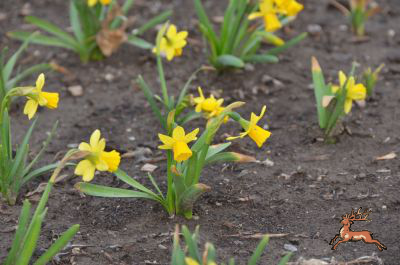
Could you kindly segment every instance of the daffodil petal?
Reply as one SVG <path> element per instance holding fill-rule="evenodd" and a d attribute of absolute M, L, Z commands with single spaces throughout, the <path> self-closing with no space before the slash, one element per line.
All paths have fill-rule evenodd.
<path fill-rule="evenodd" d="M 90 138 L 90 146 L 93 148 L 97 146 L 100 139 L 101 134 L 100 131 L 101 130 L 96 129 L 92 134 Z"/>
<path fill-rule="evenodd" d="M 108 171 L 113 172 L 114 172 L 118 169 L 120 162 L 121 158 L 120 153 L 114 150 L 110 152 L 102 152 L 101 158 L 107 163 L 108 167 Z"/>
<path fill-rule="evenodd" d="M 75 174 L 79 176 L 82 176 L 83 181 L 87 182 L 91 181 L 94 177 L 95 170 L 95 166 L 88 160 L 83 160 L 79 162 L 75 170 Z"/>
<path fill-rule="evenodd" d="M 46 107 L 48 107 L 50 109 L 54 109 L 58 107 L 59 95 L 58 93 L 42 92 L 41 91 L 41 96 L 43 96 L 45 98 L 46 102 Z"/>
<path fill-rule="evenodd" d="M 199 131 L 199 128 L 196 129 L 189 133 L 185 136 L 185 140 L 184 142 L 188 143 L 197 139 L 197 137 L 196 137 Z"/>
<path fill-rule="evenodd" d="M 37 88 L 39 92 L 41 91 L 44 85 L 45 81 L 45 77 L 43 73 L 41 73 L 38 77 L 36 81 L 36 88 Z"/>
<path fill-rule="evenodd" d="M 175 25 L 170 25 L 167 31 L 167 32 L 166 36 L 170 39 L 172 39 L 176 38 L 177 33 L 177 29 Z"/>
<path fill-rule="evenodd" d="M 192 156 L 192 152 L 186 143 L 182 141 L 177 141 L 176 143 L 175 141 L 173 148 L 174 156 L 174 160 L 177 160 L 175 161 L 180 162 L 184 161 L 188 159 Z"/>
<path fill-rule="evenodd" d="M 197 261 L 190 257 L 185 257 L 185 261 L 186 265 L 199 265 L 199 263 Z"/>
<path fill-rule="evenodd" d="M 179 126 L 177 126 L 173 131 L 172 138 L 176 141 L 184 141 L 185 137 L 185 132 L 183 127 Z"/>
<path fill-rule="evenodd" d="M 352 99 L 353 100 L 362 100 L 366 98 L 366 87 L 362 84 L 356 84 L 358 85 L 354 85 L 351 89 L 349 89 L 347 93 L 347 97 Z"/>
<path fill-rule="evenodd" d="M 32 99 L 28 99 L 28 100 L 25 105 L 24 110 L 24 114 L 28 115 L 28 119 L 30 120 L 35 114 L 37 110 L 39 104 L 38 103 L 38 102 Z"/>
<path fill-rule="evenodd" d="M 259 148 L 262 147 L 263 143 L 270 137 L 271 133 L 268 131 L 258 126 L 254 126 L 249 132 L 249 137 L 256 143 Z"/>
<path fill-rule="evenodd" d="M 83 142 L 79 145 L 78 149 L 82 151 L 86 151 L 91 152 L 91 147 L 88 143 L 84 142 Z"/>
<path fill-rule="evenodd" d="M 165 147 L 169 147 L 167 148 L 161 148 L 164 149 L 172 149 L 173 143 L 174 143 L 174 139 L 171 137 L 166 135 L 160 134 L 158 134 L 158 136 L 160 140 L 164 145 Z"/>
<path fill-rule="evenodd" d="M 352 106 L 352 99 L 346 98 L 344 105 L 344 110 L 347 115 L 351 110 Z"/>

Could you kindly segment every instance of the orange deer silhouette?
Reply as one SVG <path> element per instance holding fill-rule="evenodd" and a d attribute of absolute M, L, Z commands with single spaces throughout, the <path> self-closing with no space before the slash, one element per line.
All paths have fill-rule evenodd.
<path fill-rule="evenodd" d="M 361 206 L 355 214 L 353 208 L 351 212 L 352 213 L 342 216 L 341 224 L 344 226 L 340 230 L 330 242 L 332 246 L 337 238 L 341 238 L 332 248 L 334 251 L 340 243 L 353 242 L 362 240 L 365 244 L 375 244 L 379 250 L 379 251 L 383 251 L 383 249 L 387 250 L 387 247 L 378 240 L 372 238 L 372 233 L 367 230 L 361 231 L 352 231 L 350 228 L 354 221 L 372 221 L 367 219 L 367 218 L 372 211 L 368 211 L 368 207 L 364 212 L 361 212 Z"/>

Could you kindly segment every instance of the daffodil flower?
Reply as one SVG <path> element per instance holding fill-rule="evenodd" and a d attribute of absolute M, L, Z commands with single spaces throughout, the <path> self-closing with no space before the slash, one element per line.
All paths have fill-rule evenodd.
<path fill-rule="evenodd" d="M 268 32 L 273 32 L 281 28 L 283 26 L 282 25 L 278 17 L 278 10 L 275 5 L 274 0 L 262 0 L 259 4 L 259 11 L 251 13 L 248 18 L 250 20 L 257 19 L 255 18 L 263 17 L 264 21 L 265 29 Z"/>
<path fill-rule="evenodd" d="M 88 6 L 92 7 L 93 6 L 97 4 L 99 2 L 103 5 L 109 5 L 111 1 L 112 0 L 88 0 L 87 2 Z"/>
<path fill-rule="evenodd" d="M 268 131 L 258 126 L 257 124 L 259 121 L 264 115 L 266 110 L 266 106 L 264 106 L 259 116 L 251 112 L 251 116 L 250 121 L 249 121 L 242 119 L 239 122 L 245 131 L 239 134 L 241 135 L 232 137 L 228 137 L 227 140 L 232 140 L 245 137 L 247 135 L 256 143 L 258 147 L 262 147 L 263 143 L 270 137 L 271 133 Z"/>
<path fill-rule="evenodd" d="M 357 84 L 355 83 L 355 79 L 352 75 L 347 79 L 346 75 L 341 71 L 339 73 L 339 80 L 340 86 L 332 86 L 332 92 L 336 94 L 339 90 L 341 88 L 346 84 L 346 97 L 344 105 L 344 111 L 347 115 L 351 110 L 352 108 L 352 104 L 354 100 L 364 100 L 366 97 L 366 91 L 367 93 L 366 87 L 362 84 L 361 83 Z"/>
<path fill-rule="evenodd" d="M 288 16 L 296 16 L 299 12 L 303 10 L 303 5 L 299 3 L 295 0 L 275 0 L 275 2 L 280 13 L 285 15 Z"/>
<path fill-rule="evenodd" d="M 75 174 L 83 177 L 83 181 L 88 182 L 92 180 L 94 176 L 96 170 L 101 171 L 105 171 L 114 172 L 117 170 L 120 163 L 120 153 L 114 150 L 109 152 L 105 151 L 106 142 L 104 138 L 100 139 L 101 135 L 100 130 L 95 130 L 92 134 L 90 138 L 90 143 L 82 142 L 79 146 L 79 150 L 89 152 L 89 153 L 84 160 L 80 161 L 75 170 Z"/>
<path fill-rule="evenodd" d="M 223 103 L 224 99 L 218 99 L 218 100 L 211 94 L 209 98 L 205 98 L 203 93 L 201 87 L 198 87 L 199 97 L 194 98 L 193 100 L 196 105 L 195 111 L 198 112 L 202 112 L 200 111 L 206 112 L 208 113 L 210 117 L 216 116 L 216 114 L 220 113 L 223 109 L 223 107 L 221 111 L 221 107 Z"/>
<path fill-rule="evenodd" d="M 25 105 L 24 110 L 24 114 L 28 115 L 29 120 L 34 116 L 37 111 L 39 105 L 44 106 L 50 109 L 54 109 L 58 107 L 59 95 L 58 93 L 41 92 L 45 82 L 45 77 L 43 73 L 39 75 L 36 81 L 36 87 L 32 87 L 27 95 L 26 95 L 28 100 Z"/>
<path fill-rule="evenodd" d="M 177 32 L 177 29 L 175 25 L 170 25 L 166 33 L 162 38 L 161 40 L 159 49 L 161 53 L 163 53 L 166 57 L 168 61 L 171 61 L 174 57 L 179 56 L 182 54 L 182 50 L 183 48 L 187 43 L 186 39 L 188 35 L 188 32 L 186 31 Z M 152 51 L 156 54 L 157 50 L 155 47 Z"/>
<path fill-rule="evenodd" d="M 192 150 L 188 147 L 188 143 L 197 139 L 197 135 L 199 131 L 198 128 L 187 134 L 186 135 L 183 127 L 178 126 L 173 130 L 172 137 L 162 134 L 158 134 L 160 141 L 164 144 L 157 147 L 162 150 L 172 149 L 174 154 L 174 158 L 177 162 L 181 162 L 187 160 L 192 156 Z"/>

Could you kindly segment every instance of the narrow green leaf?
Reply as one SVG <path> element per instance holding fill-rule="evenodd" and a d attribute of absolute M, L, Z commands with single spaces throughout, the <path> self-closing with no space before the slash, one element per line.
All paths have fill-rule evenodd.
<path fill-rule="evenodd" d="M 32 37 L 34 33 L 32 33 L 22 44 L 19 48 L 12 56 L 7 62 L 3 69 L 2 70 L 4 83 L 8 83 L 8 81 L 10 78 L 13 71 L 15 65 L 18 59 L 22 52 L 26 49 L 29 44 L 29 42 Z"/>
<path fill-rule="evenodd" d="M 36 34 L 35 36 L 31 38 L 30 42 L 33 43 L 50 46 L 61 47 L 67 49 L 73 50 L 77 50 L 75 46 L 69 44 L 58 38 L 52 37 L 47 36 L 42 34 Z M 20 31 L 14 31 L 12 32 L 8 32 L 8 36 L 12 38 L 24 41 L 28 39 L 31 34 L 32 33 Z"/>
<path fill-rule="evenodd" d="M 309 35 L 305 32 L 304 32 L 293 38 L 285 43 L 284 45 L 273 48 L 268 51 L 267 54 L 272 55 L 277 55 L 291 47 L 297 44 Z"/>
<path fill-rule="evenodd" d="M 291 259 L 292 253 L 289 253 L 283 257 L 279 262 L 278 265 L 286 265 L 289 261 L 290 257 Z"/>
<path fill-rule="evenodd" d="M 131 44 L 137 47 L 144 49 L 151 49 L 153 48 L 153 44 L 150 43 L 143 39 L 136 36 L 137 35 L 130 34 L 132 35 L 128 35 L 127 43 Z"/>
<path fill-rule="evenodd" d="M 139 28 L 136 30 L 134 30 L 134 34 L 137 35 L 141 35 L 147 31 L 148 30 L 154 27 L 159 24 L 163 23 L 165 21 L 172 15 L 172 11 L 171 10 L 167 10 L 158 15 L 147 22 Z"/>
<path fill-rule="evenodd" d="M 254 55 L 246 56 L 242 59 L 247 62 L 258 63 L 276 63 L 279 61 L 278 57 L 274 56 L 275 55 L 265 54 L 256 54 Z"/>
<path fill-rule="evenodd" d="M 52 69 L 51 65 L 46 63 L 42 63 L 44 64 L 38 64 L 30 67 L 24 70 L 6 83 L 6 87 L 9 89 L 15 87 L 16 87 L 17 84 L 27 77 L 32 75 L 35 74 L 39 73 Z"/>
<path fill-rule="evenodd" d="M 54 164 L 47 165 L 36 169 L 32 171 L 25 175 L 24 174 L 24 178 L 22 180 L 21 185 L 23 185 L 33 179 L 44 174 L 53 170 L 58 166 L 58 163 L 52 163 Z M 76 164 L 70 163 L 65 164 L 68 166 L 72 166 Z"/>
<path fill-rule="evenodd" d="M 266 236 L 261 240 L 256 249 L 253 253 L 248 263 L 248 265 L 256 265 L 265 249 L 269 241 L 269 237 Z"/>
<path fill-rule="evenodd" d="M 49 22 L 34 16 L 28 16 L 24 18 L 27 22 L 31 23 L 53 35 L 66 42 L 70 45 L 75 47 L 79 46 L 79 45 L 73 37 L 69 34 L 64 31 L 60 28 L 53 24 Z"/>
<path fill-rule="evenodd" d="M 164 199 L 164 196 L 155 180 L 151 174 L 150 173 L 146 174 L 148 175 L 148 177 L 152 183 L 154 187 L 162 198 Z"/>
<path fill-rule="evenodd" d="M 153 93 L 150 89 L 146 82 L 144 80 L 141 75 L 139 75 L 137 81 L 145 96 L 150 105 L 151 108 L 153 112 L 159 120 L 163 127 L 164 128 L 166 128 L 166 122 L 162 115 L 161 114 L 160 110 L 157 105 L 154 99 Z"/>
<path fill-rule="evenodd" d="M 225 54 L 219 56 L 216 61 L 218 65 L 220 65 L 223 67 L 231 67 L 240 68 L 244 67 L 244 62 L 239 58 L 235 56 L 227 54 Z"/>
<path fill-rule="evenodd" d="M 83 44 L 85 40 L 85 37 L 81 27 L 79 14 L 75 3 L 77 3 L 75 1 L 71 1 L 70 4 L 70 10 L 69 8 L 70 14 L 70 20 L 72 29 L 74 34 L 76 38 L 80 44 Z"/>
<path fill-rule="evenodd" d="M 316 58 L 312 56 L 312 71 L 313 85 L 316 102 L 318 115 L 319 125 L 322 129 L 326 128 L 329 116 L 328 114 L 329 114 L 327 110 L 322 105 L 322 101 L 323 97 L 330 94 L 329 88 L 326 84 L 324 78 L 322 70 Z"/>
<path fill-rule="evenodd" d="M 199 250 L 197 244 L 197 243 L 193 238 L 189 230 L 186 226 L 183 226 L 182 229 L 182 233 L 184 237 L 186 245 L 187 245 L 188 249 L 189 256 L 195 259 L 196 260 L 201 260 Z"/>
<path fill-rule="evenodd" d="M 213 156 L 214 155 L 221 152 L 227 148 L 231 145 L 231 142 L 226 142 L 228 143 L 224 143 L 210 146 L 207 153 L 206 160 Z"/>
<path fill-rule="evenodd" d="M 200 21 L 200 25 L 201 23 L 207 31 L 211 40 L 211 43 L 213 43 L 217 49 L 217 53 L 218 51 L 218 42 L 216 34 L 210 21 L 209 20 L 207 15 L 201 2 L 201 0 L 194 0 L 195 10 Z"/>
<path fill-rule="evenodd" d="M 183 194 L 181 196 L 179 202 L 180 209 L 184 212 L 191 212 L 193 207 L 194 202 L 205 192 L 211 190 L 209 189 L 211 188 L 204 184 L 198 183 L 187 188 Z"/>
<path fill-rule="evenodd" d="M 68 243 L 75 235 L 79 230 L 80 226 L 76 224 L 71 227 L 58 238 L 51 246 L 37 261 L 32 264 L 35 265 L 45 265 L 52 260 L 53 257 L 65 247 Z"/>
<path fill-rule="evenodd" d="M 19 215 L 18 227 L 16 231 L 14 239 L 12 244 L 11 249 L 4 264 L 5 265 L 12 265 L 16 264 L 16 258 L 17 254 L 20 250 L 20 246 L 23 245 L 21 241 L 25 235 L 26 232 L 28 227 L 29 217 L 31 206 L 30 202 L 26 199 L 23 204 L 23 205 L 20 216 Z"/>
<path fill-rule="evenodd" d="M 130 190 L 110 187 L 106 186 L 87 183 L 81 182 L 79 182 L 75 184 L 75 188 L 84 193 L 93 196 L 113 198 L 143 198 L 158 201 L 152 196 L 146 193 Z"/>
<path fill-rule="evenodd" d="M 28 265 L 32 256 L 33 253 L 36 247 L 39 236 L 40 235 L 41 227 L 43 220 L 47 212 L 47 207 L 43 212 L 39 214 L 34 218 L 33 217 L 32 222 L 28 230 L 25 238 L 24 239 L 23 245 L 20 253 L 19 254 L 16 264 L 21 265 Z"/>
<path fill-rule="evenodd" d="M 20 146 L 17 150 L 15 159 L 12 167 L 10 172 L 10 176 L 13 177 L 14 177 L 17 171 L 22 164 L 21 164 L 23 161 L 23 159 L 26 155 L 28 148 L 29 141 L 33 130 L 37 121 L 37 118 L 36 118 L 28 130 Z"/>

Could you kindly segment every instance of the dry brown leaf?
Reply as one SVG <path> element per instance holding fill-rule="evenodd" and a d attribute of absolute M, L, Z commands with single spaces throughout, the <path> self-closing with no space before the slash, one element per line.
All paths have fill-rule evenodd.
<path fill-rule="evenodd" d="M 158 166 L 151 164 L 147 163 L 145 164 L 141 167 L 141 171 L 149 172 L 151 173 L 156 169 L 157 169 Z"/>
<path fill-rule="evenodd" d="M 96 41 L 101 50 L 103 54 L 108 57 L 117 50 L 118 50 L 119 46 L 127 40 L 127 36 L 125 32 L 127 26 L 127 22 L 128 21 L 124 20 L 119 28 L 114 29 L 110 29 L 110 25 L 113 20 L 117 17 L 123 15 L 121 10 L 118 5 L 114 5 L 112 10 L 107 14 L 107 18 L 102 22 L 102 27 L 96 36 Z"/>
<path fill-rule="evenodd" d="M 375 156 L 375 160 L 379 161 L 380 160 L 390 160 L 396 158 L 397 156 L 395 152 L 391 152 L 387 154 L 382 156 L 376 157 Z"/>

